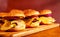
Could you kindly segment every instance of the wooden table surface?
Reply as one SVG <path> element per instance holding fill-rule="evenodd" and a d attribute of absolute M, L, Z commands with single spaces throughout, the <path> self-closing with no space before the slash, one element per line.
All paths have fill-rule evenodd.
<path fill-rule="evenodd" d="M 60 27 L 55 27 L 57 28 L 54 28 L 43 31 L 33 34 L 25 36 L 23 37 L 60 37 Z"/>

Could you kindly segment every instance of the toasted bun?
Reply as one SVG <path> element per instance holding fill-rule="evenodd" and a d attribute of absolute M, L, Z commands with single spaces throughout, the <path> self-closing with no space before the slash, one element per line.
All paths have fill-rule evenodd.
<path fill-rule="evenodd" d="M 0 13 L 0 17 L 11 16 L 20 16 L 25 17 L 24 12 L 21 10 L 14 9 L 9 12 L 7 14 L 6 12 L 2 12 Z"/>
<path fill-rule="evenodd" d="M 14 9 L 10 11 L 9 15 L 12 16 L 20 16 L 25 17 L 24 12 L 21 10 Z"/>
<path fill-rule="evenodd" d="M 38 15 L 39 15 L 39 11 L 34 10 L 30 9 L 26 10 L 24 10 L 25 15 L 27 16 Z"/>
<path fill-rule="evenodd" d="M 1 12 L 0 15 L 0 17 L 4 17 L 9 15 L 9 13 Z"/>
<path fill-rule="evenodd" d="M 40 10 L 40 15 L 51 14 L 53 12 L 50 10 L 42 10 L 41 12 Z"/>

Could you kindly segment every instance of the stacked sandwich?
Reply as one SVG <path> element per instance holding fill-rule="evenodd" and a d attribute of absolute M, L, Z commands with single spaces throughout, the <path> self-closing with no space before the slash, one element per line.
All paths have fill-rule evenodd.
<path fill-rule="evenodd" d="M 29 9 L 23 11 L 21 10 L 14 9 L 12 10 L 11 11 L 7 13 L 2 13 L 4 12 L 0 13 L 0 31 L 12 31 L 10 30 L 14 31 L 18 31 L 23 30 L 27 28 L 31 28 L 38 27 L 42 25 L 49 25 L 55 22 L 55 19 L 51 17 L 51 12 L 52 14 L 51 10 L 44 10 L 40 11 L 40 12 L 35 10 Z"/>

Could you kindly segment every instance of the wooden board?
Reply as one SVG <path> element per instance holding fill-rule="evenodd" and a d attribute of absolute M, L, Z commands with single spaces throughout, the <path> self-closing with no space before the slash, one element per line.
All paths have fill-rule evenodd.
<path fill-rule="evenodd" d="M 0 32 L 0 37 L 17 37 L 29 35 L 37 32 L 49 29 L 59 26 L 59 24 L 53 24 L 49 25 L 42 25 L 36 28 L 28 28 L 22 31 L 16 32 Z"/>

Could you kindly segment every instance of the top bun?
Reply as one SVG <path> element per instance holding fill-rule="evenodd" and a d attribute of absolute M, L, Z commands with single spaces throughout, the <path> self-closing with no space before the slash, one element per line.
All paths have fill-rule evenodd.
<path fill-rule="evenodd" d="M 53 12 L 50 10 L 42 10 L 41 12 L 40 10 L 40 15 L 51 14 Z"/>
<path fill-rule="evenodd" d="M 39 15 L 40 15 L 39 11 L 34 10 L 30 9 L 26 9 L 28 10 L 24 10 L 25 15 L 28 16 Z"/>
<path fill-rule="evenodd" d="M 12 16 L 20 16 L 18 17 L 22 16 L 20 17 L 25 17 L 24 12 L 22 10 L 12 9 L 10 12 L 6 13 L 7 12 L 2 12 L 0 13 L 0 17 Z"/>
<path fill-rule="evenodd" d="M 20 16 L 25 17 L 24 12 L 22 10 L 12 9 L 9 14 L 9 16 Z"/>
<path fill-rule="evenodd" d="M 0 17 L 4 17 L 9 15 L 9 13 L 3 12 L 1 12 L 0 15 Z"/>

